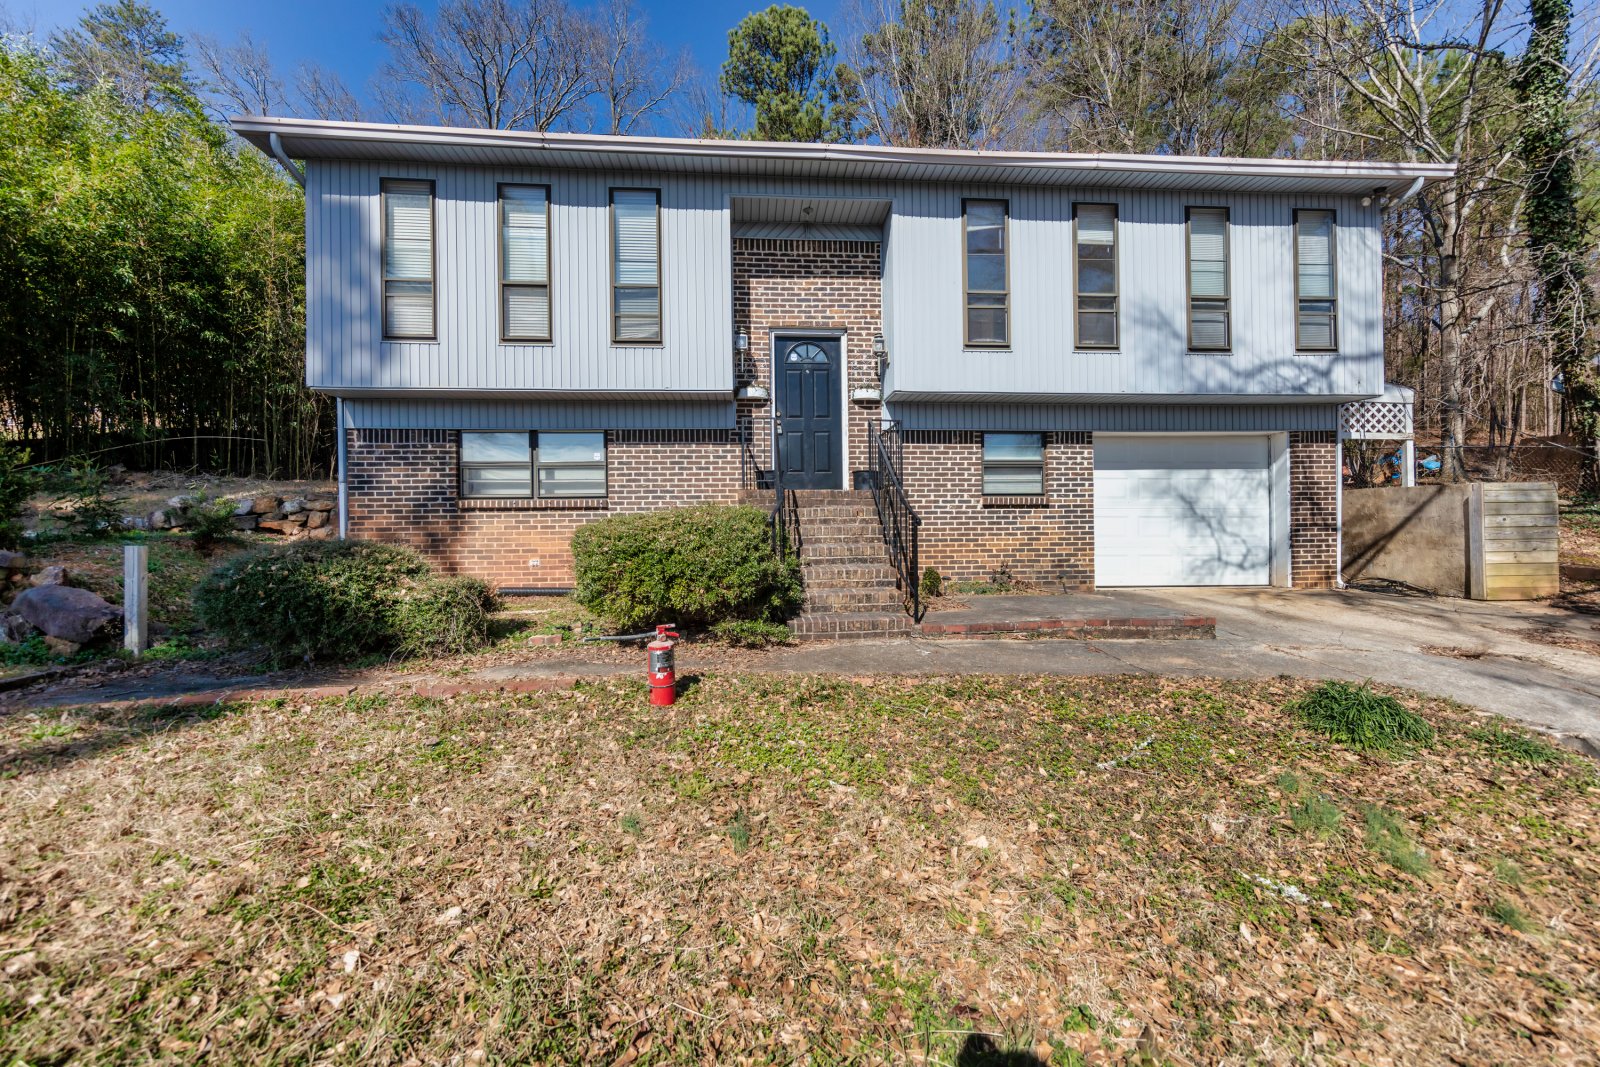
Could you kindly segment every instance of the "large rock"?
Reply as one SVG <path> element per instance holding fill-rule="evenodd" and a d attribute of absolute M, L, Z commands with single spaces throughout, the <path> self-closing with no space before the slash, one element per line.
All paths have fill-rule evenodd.
<path fill-rule="evenodd" d="M 259 515 L 266 515 L 276 512 L 279 502 L 279 498 L 275 496 L 263 496 L 252 499 L 251 508 L 252 513 Z"/>
<path fill-rule="evenodd" d="M 319 498 L 306 501 L 308 509 L 315 511 L 329 511 L 334 510 L 336 503 L 334 499 Z"/>
<path fill-rule="evenodd" d="M 316 529 L 329 525 L 330 513 L 326 511 L 308 511 L 306 517 L 305 524 L 307 529 Z"/>
<path fill-rule="evenodd" d="M 87 590 L 61 585 L 35 587 L 25 590 L 16 597 L 11 606 L 13 611 L 48 636 L 81 644 L 90 643 L 112 628 L 120 618 L 121 612 L 102 598 Z"/>
<path fill-rule="evenodd" d="M 8 610 L 0 614 L 0 643 L 16 643 L 24 641 L 37 632 L 37 628 L 13 611 Z"/>
<path fill-rule="evenodd" d="M 306 499 L 297 497 L 283 502 L 281 509 L 285 517 L 305 511 L 307 508 L 307 503 Z"/>
<path fill-rule="evenodd" d="M 31 585 L 35 587 L 66 585 L 67 575 L 65 567 L 61 565 L 50 565 L 40 569 L 31 579 Z"/>
<path fill-rule="evenodd" d="M 0 550 L 0 570 L 23 570 L 27 565 L 27 559 L 24 553 Z"/>

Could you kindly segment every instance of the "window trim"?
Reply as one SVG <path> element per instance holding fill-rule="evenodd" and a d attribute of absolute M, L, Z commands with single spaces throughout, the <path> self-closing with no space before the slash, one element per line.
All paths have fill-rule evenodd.
<path fill-rule="evenodd" d="M 496 258 L 499 304 L 497 311 L 500 323 L 499 336 L 501 344 L 553 344 L 555 303 L 554 298 L 553 269 L 554 208 L 551 185 L 547 184 L 516 182 L 498 182 L 496 186 Z M 505 188 L 536 188 L 544 190 L 546 207 L 546 280 L 544 287 L 547 295 L 548 313 L 548 327 L 544 337 L 512 337 L 507 330 L 505 291 L 508 286 L 519 288 L 537 288 L 536 283 L 516 282 L 506 280 L 504 237 L 505 233 L 504 208 L 504 192 Z"/>
<path fill-rule="evenodd" d="M 464 501 L 536 502 L 575 503 L 609 500 L 610 480 L 609 468 L 611 443 L 608 431 L 601 429 L 534 430 L 522 431 L 527 439 L 528 458 L 526 467 L 529 472 L 530 494 L 526 496 L 469 495 L 466 490 L 466 471 L 468 464 L 464 457 L 464 437 L 469 434 L 486 433 L 514 433 L 520 431 L 500 429 L 476 429 L 459 431 L 457 435 L 457 500 Z M 558 434 L 600 434 L 605 458 L 601 463 L 606 492 L 602 495 L 562 496 L 540 495 L 538 474 L 541 467 L 565 469 L 597 466 L 592 461 L 588 463 L 540 463 L 538 456 L 538 438 L 541 433 Z M 472 462 L 474 468 L 521 469 L 524 464 L 507 461 Z"/>
<path fill-rule="evenodd" d="M 386 342 L 436 342 L 438 338 L 438 297 L 437 182 L 433 179 L 379 176 L 380 246 L 379 250 L 380 286 L 379 314 L 382 339 Z M 393 335 L 389 333 L 388 304 L 388 286 L 391 281 L 416 281 L 420 279 L 392 279 L 387 275 L 385 251 L 389 243 L 389 230 L 386 198 L 389 184 L 400 183 L 422 183 L 428 185 L 429 213 L 430 273 L 427 279 L 430 289 L 432 331 L 427 335 Z"/>
<path fill-rule="evenodd" d="M 1336 208 L 1295 208 L 1292 212 L 1292 233 L 1294 293 L 1293 317 L 1294 347 L 1295 352 L 1318 353 L 1338 352 L 1340 341 L 1339 318 L 1339 267 L 1337 241 L 1339 226 Z M 1329 215 L 1330 225 L 1329 243 L 1330 275 L 1330 296 L 1324 301 L 1332 304 L 1331 344 L 1327 346 L 1305 346 L 1300 343 L 1300 311 L 1302 300 L 1300 293 L 1300 267 L 1299 244 L 1300 217 L 1303 212 L 1314 212 Z"/>
<path fill-rule="evenodd" d="M 663 260 L 662 192 L 659 187 L 620 186 L 608 188 L 608 211 L 609 291 L 612 298 L 608 307 L 611 343 L 617 347 L 665 347 L 665 294 Z M 615 218 L 615 197 L 618 192 L 647 192 L 653 194 L 655 199 L 656 266 L 657 281 L 656 286 L 658 304 L 656 337 L 652 340 L 634 339 L 620 339 L 617 334 L 616 294 L 618 289 L 643 289 L 652 287 L 636 285 L 621 285 L 616 281 L 618 263 Z"/>
<path fill-rule="evenodd" d="M 962 247 L 961 252 L 963 301 L 961 306 L 963 343 L 965 348 L 1007 350 L 1012 347 L 1013 330 L 1011 296 L 1010 250 L 1010 211 L 1008 198 L 975 196 L 962 198 Z M 1005 274 L 1005 289 L 1000 292 L 1004 299 L 1003 310 L 1005 315 L 1006 341 L 972 341 L 970 327 L 970 297 L 973 291 L 969 288 L 968 207 L 970 203 L 997 203 L 1002 205 L 1002 256 Z M 981 290 L 982 293 L 991 294 L 995 291 Z"/>
<path fill-rule="evenodd" d="M 1071 206 L 1072 218 L 1071 232 L 1073 263 L 1073 339 L 1075 348 L 1096 351 L 1119 351 L 1121 338 L 1120 320 L 1121 304 L 1120 261 L 1120 212 L 1118 203 L 1104 202 L 1074 201 Z M 1113 303 L 1114 342 L 1108 345 L 1088 343 L 1082 340 L 1080 325 L 1080 298 L 1085 295 L 1104 299 L 1106 294 L 1082 294 L 1080 282 L 1081 270 L 1079 259 L 1081 244 L 1078 238 L 1078 219 L 1080 206 L 1108 207 L 1112 214 L 1112 261 L 1113 291 L 1110 295 Z"/>
<path fill-rule="evenodd" d="M 997 430 L 999 431 L 980 431 L 980 497 L 990 500 L 1008 498 L 1043 499 L 1047 494 L 1047 465 L 1048 443 L 1046 431 Z M 1038 461 L 1002 460 L 991 461 L 986 457 L 987 437 L 1001 434 L 1018 436 L 1033 435 L 1039 438 L 1040 455 Z M 985 486 L 987 474 L 991 467 L 999 470 L 1038 469 L 1040 473 L 1040 491 L 1036 493 L 990 493 Z"/>
<path fill-rule="evenodd" d="M 1186 335 L 1188 350 L 1192 352 L 1231 352 L 1233 347 L 1233 315 L 1232 300 L 1231 209 L 1223 205 L 1191 205 L 1185 207 L 1185 255 L 1183 265 L 1187 298 L 1186 305 Z M 1196 346 L 1193 335 L 1193 316 L 1195 296 L 1193 292 L 1192 215 L 1197 211 L 1222 211 L 1224 227 L 1224 278 L 1225 294 L 1221 297 L 1201 297 L 1202 300 L 1221 300 L 1224 304 L 1225 339 L 1221 346 Z"/>

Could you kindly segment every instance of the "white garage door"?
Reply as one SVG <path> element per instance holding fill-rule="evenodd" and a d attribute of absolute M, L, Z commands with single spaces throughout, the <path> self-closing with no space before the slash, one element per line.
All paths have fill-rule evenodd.
<path fill-rule="evenodd" d="M 1094 446 L 1096 584 L 1104 586 L 1269 585 L 1271 566 L 1270 444 L 1267 436 L 1199 436 L 1095 437 Z"/>

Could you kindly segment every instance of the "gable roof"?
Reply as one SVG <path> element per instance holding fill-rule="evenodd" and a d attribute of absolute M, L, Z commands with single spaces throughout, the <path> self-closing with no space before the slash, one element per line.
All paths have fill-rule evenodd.
<path fill-rule="evenodd" d="M 242 138 L 271 155 L 273 135 L 292 159 L 404 161 L 440 165 L 503 165 L 638 172 L 861 180 L 962 182 L 980 184 L 1103 186 L 1145 189 L 1193 188 L 1250 193 L 1398 194 L 1417 181 L 1443 180 L 1455 172 L 1452 164 L 992 151 L 622 136 L 344 122 L 274 117 L 237 117 L 231 123 Z"/>

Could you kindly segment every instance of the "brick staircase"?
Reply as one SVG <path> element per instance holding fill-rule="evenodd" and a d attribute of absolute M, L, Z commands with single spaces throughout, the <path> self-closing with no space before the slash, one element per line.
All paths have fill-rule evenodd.
<path fill-rule="evenodd" d="M 790 493 L 800 528 L 800 558 L 806 598 L 801 615 L 789 623 L 797 640 L 830 640 L 911 635 L 914 631 L 885 548 L 871 491 L 822 491 L 800 490 Z M 748 499 L 754 505 L 771 507 L 770 493 Z"/>

